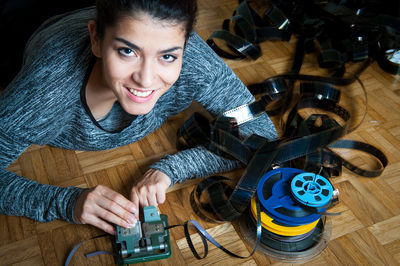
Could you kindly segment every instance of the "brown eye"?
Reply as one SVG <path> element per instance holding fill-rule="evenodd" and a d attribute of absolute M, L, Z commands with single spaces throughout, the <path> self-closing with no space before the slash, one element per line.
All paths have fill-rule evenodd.
<path fill-rule="evenodd" d="M 174 62 L 177 58 L 176 56 L 169 54 L 165 54 L 167 55 L 164 55 L 161 57 L 163 61 L 168 62 Z"/>
<path fill-rule="evenodd" d="M 136 54 L 134 50 L 126 47 L 123 47 L 118 49 L 119 54 L 121 54 L 121 55 L 129 57 L 136 56 Z"/>

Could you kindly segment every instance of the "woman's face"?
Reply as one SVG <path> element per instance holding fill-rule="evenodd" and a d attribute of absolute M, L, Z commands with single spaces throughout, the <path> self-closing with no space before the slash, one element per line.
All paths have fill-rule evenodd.
<path fill-rule="evenodd" d="M 102 81 L 103 85 L 111 89 L 115 96 L 125 111 L 130 114 L 137 115 L 145 114 L 151 111 L 157 101 L 176 81 L 180 74 L 185 42 L 185 31 L 183 25 L 170 22 L 161 22 L 147 15 L 143 15 L 136 17 L 123 17 L 112 27 L 106 27 L 103 40 L 99 41 L 94 40 L 95 36 L 92 31 L 89 23 L 89 30 L 91 31 L 92 45 L 92 51 L 101 61 L 101 67 Z"/>

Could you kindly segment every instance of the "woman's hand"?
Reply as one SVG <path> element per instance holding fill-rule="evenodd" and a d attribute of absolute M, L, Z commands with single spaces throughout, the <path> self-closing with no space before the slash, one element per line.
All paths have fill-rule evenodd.
<path fill-rule="evenodd" d="M 85 224 L 91 224 L 101 229 L 110 234 L 115 234 L 115 229 L 112 223 L 126 228 L 132 227 L 136 222 L 136 217 L 131 213 L 136 213 L 138 209 L 136 205 L 120 194 L 103 185 L 98 185 L 98 186 L 83 191 L 76 201 L 74 209 L 74 217 L 76 221 Z"/>
<path fill-rule="evenodd" d="M 141 207 L 150 206 L 157 206 L 158 204 L 162 204 L 165 200 L 166 189 L 167 190 L 171 183 L 171 179 L 167 175 L 162 172 L 158 170 L 153 169 L 149 169 L 144 175 L 140 181 L 131 189 L 131 193 L 130 197 L 135 206 L 139 206 L 139 203 Z M 134 212 L 137 219 L 139 216 L 138 212 Z"/>

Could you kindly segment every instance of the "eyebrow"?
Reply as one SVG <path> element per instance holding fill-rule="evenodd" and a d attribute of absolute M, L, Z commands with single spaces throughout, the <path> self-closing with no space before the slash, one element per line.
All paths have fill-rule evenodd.
<path fill-rule="evenodd" d="M 133 43 L 126 40 L 122 38 L 116 37 L 115 36 L 115 40 L 123 43 L 128 46 L 132 49 L 134 50 L 141 51 L 142 49 L 138 46 Z M 160 51 L 161 54 L 173 52 L 180 49 L 184 49 L 183 48 L 179 46 L 177 46 L 163 50 Z"/>

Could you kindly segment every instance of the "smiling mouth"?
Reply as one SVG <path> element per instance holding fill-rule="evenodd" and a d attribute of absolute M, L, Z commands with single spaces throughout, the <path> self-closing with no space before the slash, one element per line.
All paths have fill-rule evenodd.
<path fill-rule="evenodd" d="M 132 94 L 138 97 L 148 97 L 151 93 L 152 95 L 153 90 L 151 90 L 141 91 L 130 88 L 129 91 Z"/>

